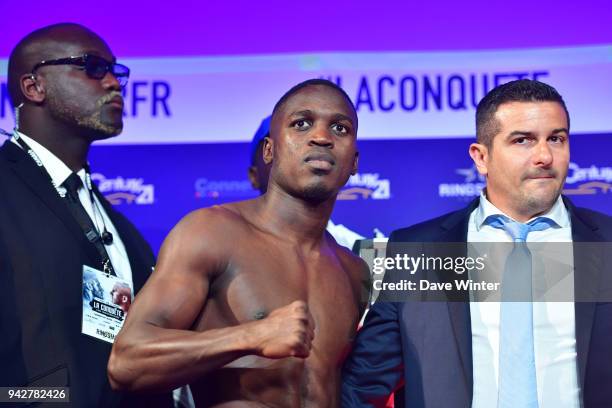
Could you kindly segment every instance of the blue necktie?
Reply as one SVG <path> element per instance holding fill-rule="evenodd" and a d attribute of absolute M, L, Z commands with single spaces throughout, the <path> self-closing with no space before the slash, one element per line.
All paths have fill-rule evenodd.
<path fill-rule="evenodd" d="M 532 273 L 531 254 L 526 245 L 526 239 L 529 232 L 544 230 L 556 224 L 550 218 L 540 217 L 527 224 L 519 223 L 501 215 L 493 215 L 488 217 L 485 223 L 495 228 L 503 229 L 511 236 L 514 242 L 514 247 L 507 260 L 502 281 L 502 300 L 500 308 L 499 382 L 498 397 L 498 408 L 538 408 L 538 403 L 534 348 L 532 291 Z"/>

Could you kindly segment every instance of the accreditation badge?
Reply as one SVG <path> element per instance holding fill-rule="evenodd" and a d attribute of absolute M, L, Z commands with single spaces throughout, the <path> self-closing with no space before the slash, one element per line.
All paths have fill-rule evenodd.
<path fill-rule="evenodd" d="M 122 327 L 133 298 L 133 290 L 129 283 L 117 277 L 84 265 L 83 269 L 82 292 L 82 333 L 113 344 L 116 336 Z"/>

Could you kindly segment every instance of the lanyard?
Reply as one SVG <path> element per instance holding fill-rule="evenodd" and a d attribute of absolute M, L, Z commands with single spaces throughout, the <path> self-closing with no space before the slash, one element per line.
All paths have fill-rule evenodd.
<path fill-rule="evenodd" d="M 78 214 L 69 206 L 70 210 L 89 242 L 93 243 L 101 258 L 103 271 L 108 274 L 112 274 L 116 275 L 110 259 L 98 231 L 95 231 L 97 228 L 80 203 L 75 204 L 81 206 L 83 217 Z M 64 200 L 67 193 L 65 189 L 60 187 L 56 184 L 38 156 L 30 146 L 14 131 L 13 136 L 16 141 L 22 148 L 32 159 L 43 173 L 46 174 L 51 183 L 60 197 Z M 95 208 L 94 196 L 89 167 L 85 164 L 86 185 L 92 204 L 92 208 Z M 86 217 L 94 228 L 93 232 L 89 226 L 87 220 L 82 218 Z"/>

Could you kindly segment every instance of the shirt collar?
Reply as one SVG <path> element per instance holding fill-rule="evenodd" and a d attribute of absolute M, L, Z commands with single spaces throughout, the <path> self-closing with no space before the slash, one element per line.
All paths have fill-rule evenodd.
<path fill-rule="evenodd" d="M 42 145 L 33 139 L 20 132 L 15 130 L 18 136 L 22 138 L 26 143 L 34 152 L 42 163 L 56 186 L 61 186 L 63 183 L 72 173 L 71 169 L 55 155 Z M 81 169 L 77 173 L 83 181 L 85 176 L 85 170 Z M 11 141 L 21 148 L 21 147 L 13 137 Z"/>
<path fill-rule="evenodd" d="M 492 215 L 503 215 L 511 219 L 513 218 L 505 214 L 491 203 L 486 197 L 483 190 L 481 193 L 479 206 L 475 209 L 474 219 L 477 230 L 481 229 L 486 219 Z M 561 196 L 559 196 L 552 207 L 545 213 L 532 218 L 528 222 L 536 218 L 541 217 L 549 218 L 562 228 L 566 228 L 570 226 L 569 214 L 568 213 Z"/>

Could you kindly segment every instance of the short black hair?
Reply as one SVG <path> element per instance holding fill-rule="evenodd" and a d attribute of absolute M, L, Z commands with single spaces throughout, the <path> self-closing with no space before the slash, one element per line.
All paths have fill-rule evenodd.
<path fill-rule="evenodd" d="M 273 115 L 280 109 L 289 98 L 299 91 L 309 86 L 315 86 L 320 85 L 329 87 L 337 91 L 344 97 L 351 107 L 355 113 L 355 115 L 357 118 L 356 109 L 352 101 L 346 92 L 339 86 L 335 83 L 331 81 L 317 78 L 312 78 L 299 83 L 287 91 L 278 101 L 275 105 L 273 109 L 272 114 Z"/>
<path fill-rule="evenodd" d="M 495 118 L 495 113 L 502 104 L 513 102 L 556 102 L 562 106 L 567 116 L 568 128 L 570 119 L 568 110 L 562 97 L 555 88 L 545 83 L 539 81 L 526 79 L 520 79 L 503 84 L 493 89 L 479 102 L 476 112 L 476 134 L 478 143 L 479 143 L 491 148 L 495 134 L 499 133 L 499 124 Z"/>

